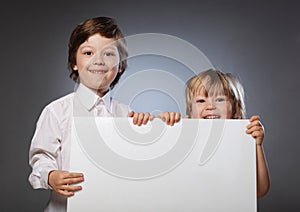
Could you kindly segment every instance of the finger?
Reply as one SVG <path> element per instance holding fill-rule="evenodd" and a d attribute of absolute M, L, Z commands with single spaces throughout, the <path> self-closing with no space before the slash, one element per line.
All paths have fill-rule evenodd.
<path fill-rule="evenodd" d="M 258 115 L 255 115 L 251 116 L 252 117 L 248 120 L 251 122 L 255 121 L 256 120 L 260 120 L 260 117 Z"/>
<path fill-rule="evenodd" d="M 181 115 L 178 111 L 175 115 L 175 122 L 178 122 L 180 119 Z"/>
<path fill-rule="evenodd" d="M 82 182 L 84 181 L 84 178 L 82 177 L 75 177 L 77 178 L 73 177 L 75 178 L 68 178 L 64 180 L 64 185 L 68 185 L 66 184 L 70 185 Z"/>
<path fill-rule="evenodd" d="M 150 115 L 149 118 L 150 122 L 151 121 L 154 119 L 154 115 Z"/>
<path fill-rule="evenodd" d="M 144 113 L 138 113 L 138 118 L 137 125 L 140 126 L 142 125 L 144 116 Z"/>
<path fill-rule="evenodd" d="M 83 177 L 84 176 L 83 173 L 69 172 L 67 173 L 65 178 L 70 178 Z"/>
<path fill-rule="evenodd" d="M 55 192 L 59 193 L 59 194 L 67 197 L 74 196 L 74 192 L 65 190 L 58 190 Z"/>
<path fill-rule="evenodd" d="M 256 138 L 257 137 L 262 137 L 262 133 L 258 131 L 254 131 L 251 135 Z"/>
<path fill-rule="evenodd" d="M 261 126 L 253 126 L 245 131 L 249 134 L 255 131 L 261 131 L 262 133 L 263 130 Z"/>
<path fill-rule="evenodd" d="M 61 190 L 72 192 L 76 192 L 77 191 L 82 190 L 82 186 L 78 185 L 65 185 L 61 187 Z"/>
<path fill-rule="evenodd" d="M 128 117 L 133 117 L 134 113 L 134 111 L 131 111 L 128 115 Z"/>
<path fill-rule="evenodd" d="M 148 120 L 149 120 L 150 114 L 149 112 L 146 112 L 143 118 L 142 122 L 144 125 L 147 124 Z"/>
<path fill-rule="evenodd" d="M 260 122 L 261 121 L 256 120 L 252 122 L 248 125 L 247 126 L 248 129 L 252 128 L 254 126 L 262 126 Z"/>
<path fill-rule="evenodd" d="M 134 112 L 132 118 L 133 116 L 133 123 L 136 124 L 137 124 L 138 120 L 138 113 Z"/>
<path fill-rule="evenodd" d="M 264 137 L 264 133 L 261 131 L 254 131 L 247 134 L 251 135 L 253 138 L 257 139 L 260 138 L 258 139 L 263 140 Z M 261 144 L 261 141 L 260 142 Z"/>
<path fill-rule="evenodd" d="M 169 112 L 165 112 L 164 116 L 163 121 L 165 121 L 166 124 L 169 124 L 170 120 L 170 113 Z"/>
<path fill-rule="evenodd" d="M 175 113 L 174 112 L 170 112 L 170 114 L 169 125 L 173 126 L 175 121 Z"/>

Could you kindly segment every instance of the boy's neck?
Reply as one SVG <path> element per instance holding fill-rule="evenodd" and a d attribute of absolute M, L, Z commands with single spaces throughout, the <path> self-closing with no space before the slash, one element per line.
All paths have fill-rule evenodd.
<path fill-rule="evenodd" d="M 79 83 L 82 85 L 86 88 L 90 90 L 97 95 L 102 98 L 104 96 L 108 93 L 110 89 L 109 87 L 101 89 L 94 89 L 89 87 L 82 83 Z"/>
<path fill-rule="evenodd" d="M 99 97 L 103 97 L 104 96 L 108 93 L 109 89 L 102 90 L 100 89 L 95 91 L 96 93 Z"/>

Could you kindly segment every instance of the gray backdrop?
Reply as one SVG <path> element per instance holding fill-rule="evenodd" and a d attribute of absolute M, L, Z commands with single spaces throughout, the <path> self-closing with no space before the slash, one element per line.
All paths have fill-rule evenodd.
<path fill-rule="evenodd" d="M 246 91 L 247 116 L 259 113 L 266 130 L 264 146 L 270 170 L 271 188 L 268 195 L 258 201 L 259 211 L 299 211 L 299 184 L 300 174 L 298 162 L 299 148 L 299 129 L 296 121 L 299 117 L 299 90 L 298 85 L 300 65 L 299 55 L 300 51 L 300 1 L 188 1 L 101 1 L 22 1 L 18 2 L 11 0 L 5 5 L 1 5 L 1 71 L 3 80 L 1 84 L 1 183 L 0 211 L 42 211 L 48 199 L 48 191 L 31 189 L 27 179 L 31 170 L 28 164 L 28 150 L 37 119 L 43 107 L 51 101 L 72 91 L 74 87 L 72 80 L 68 78 L 67 63 L 67 44 L 70 33 L 77 23 L 94 16 L 110 16 L 116 18 L 125 35 L 149 32 L 170 34 L 190 42 L 202 51 L 216 67 L 239 76 L 243 83 Z M 149 104 L 139 104 L 140 98 L 131 106 L 137 110 L 174 110 L 173 105 L 165 103 L 156 108 L 142 107 Z M 146 99 L 157 98 L 157 102 L 165 96 L 149 92 Z M 136 71 L 134 60 L 127 71 L 127 76 Z M 149 61 L 154 60 L 150 56 Z"/>

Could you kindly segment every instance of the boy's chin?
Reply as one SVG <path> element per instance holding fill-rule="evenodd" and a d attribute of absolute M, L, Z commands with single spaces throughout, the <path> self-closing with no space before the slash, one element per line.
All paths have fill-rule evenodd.
<path fill-rule="evenodd" d="M 97 83 L 93 84 L 84 84 L 85 86 L 94 91 L 98 93 L 105 93 L 109 90 L 109 86 L 107 85 L 102 85 L 100 82 L 99 84 Z"/>

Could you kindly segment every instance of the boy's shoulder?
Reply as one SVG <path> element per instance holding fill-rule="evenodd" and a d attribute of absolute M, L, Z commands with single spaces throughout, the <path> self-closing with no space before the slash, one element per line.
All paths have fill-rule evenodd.
<path fill-rule="evenodd" d="M 64 105 L 72 103 L 74 97 L 74 93 L 70 93 L 68 94 L 63 96 L 52 101 L 47 105 L 45 106 L 48 107 L 54 107 L 60 105 Z"/>
<path fill-rule="evenodd" d="M 73 107 L 74 93 L 70 93 L 66 95 L 54 100 L 46 105 L 44 109 L 45 110 L 51 111 L 57 113 L 58 113 L 69 110 Z"/>
<path fill-rule="evenodd" d="M 66 95 L 52 101 L 45 106 L 44 107 L 41 112 L 39 118 L 39 120 L 50 119 L 54 119 L 60 122 L 62 122 L 65 120 L 69 119 L 69 118 L 72 114 L 73 109 L 73 105 L 74 93 L 70 93 Z"/>

